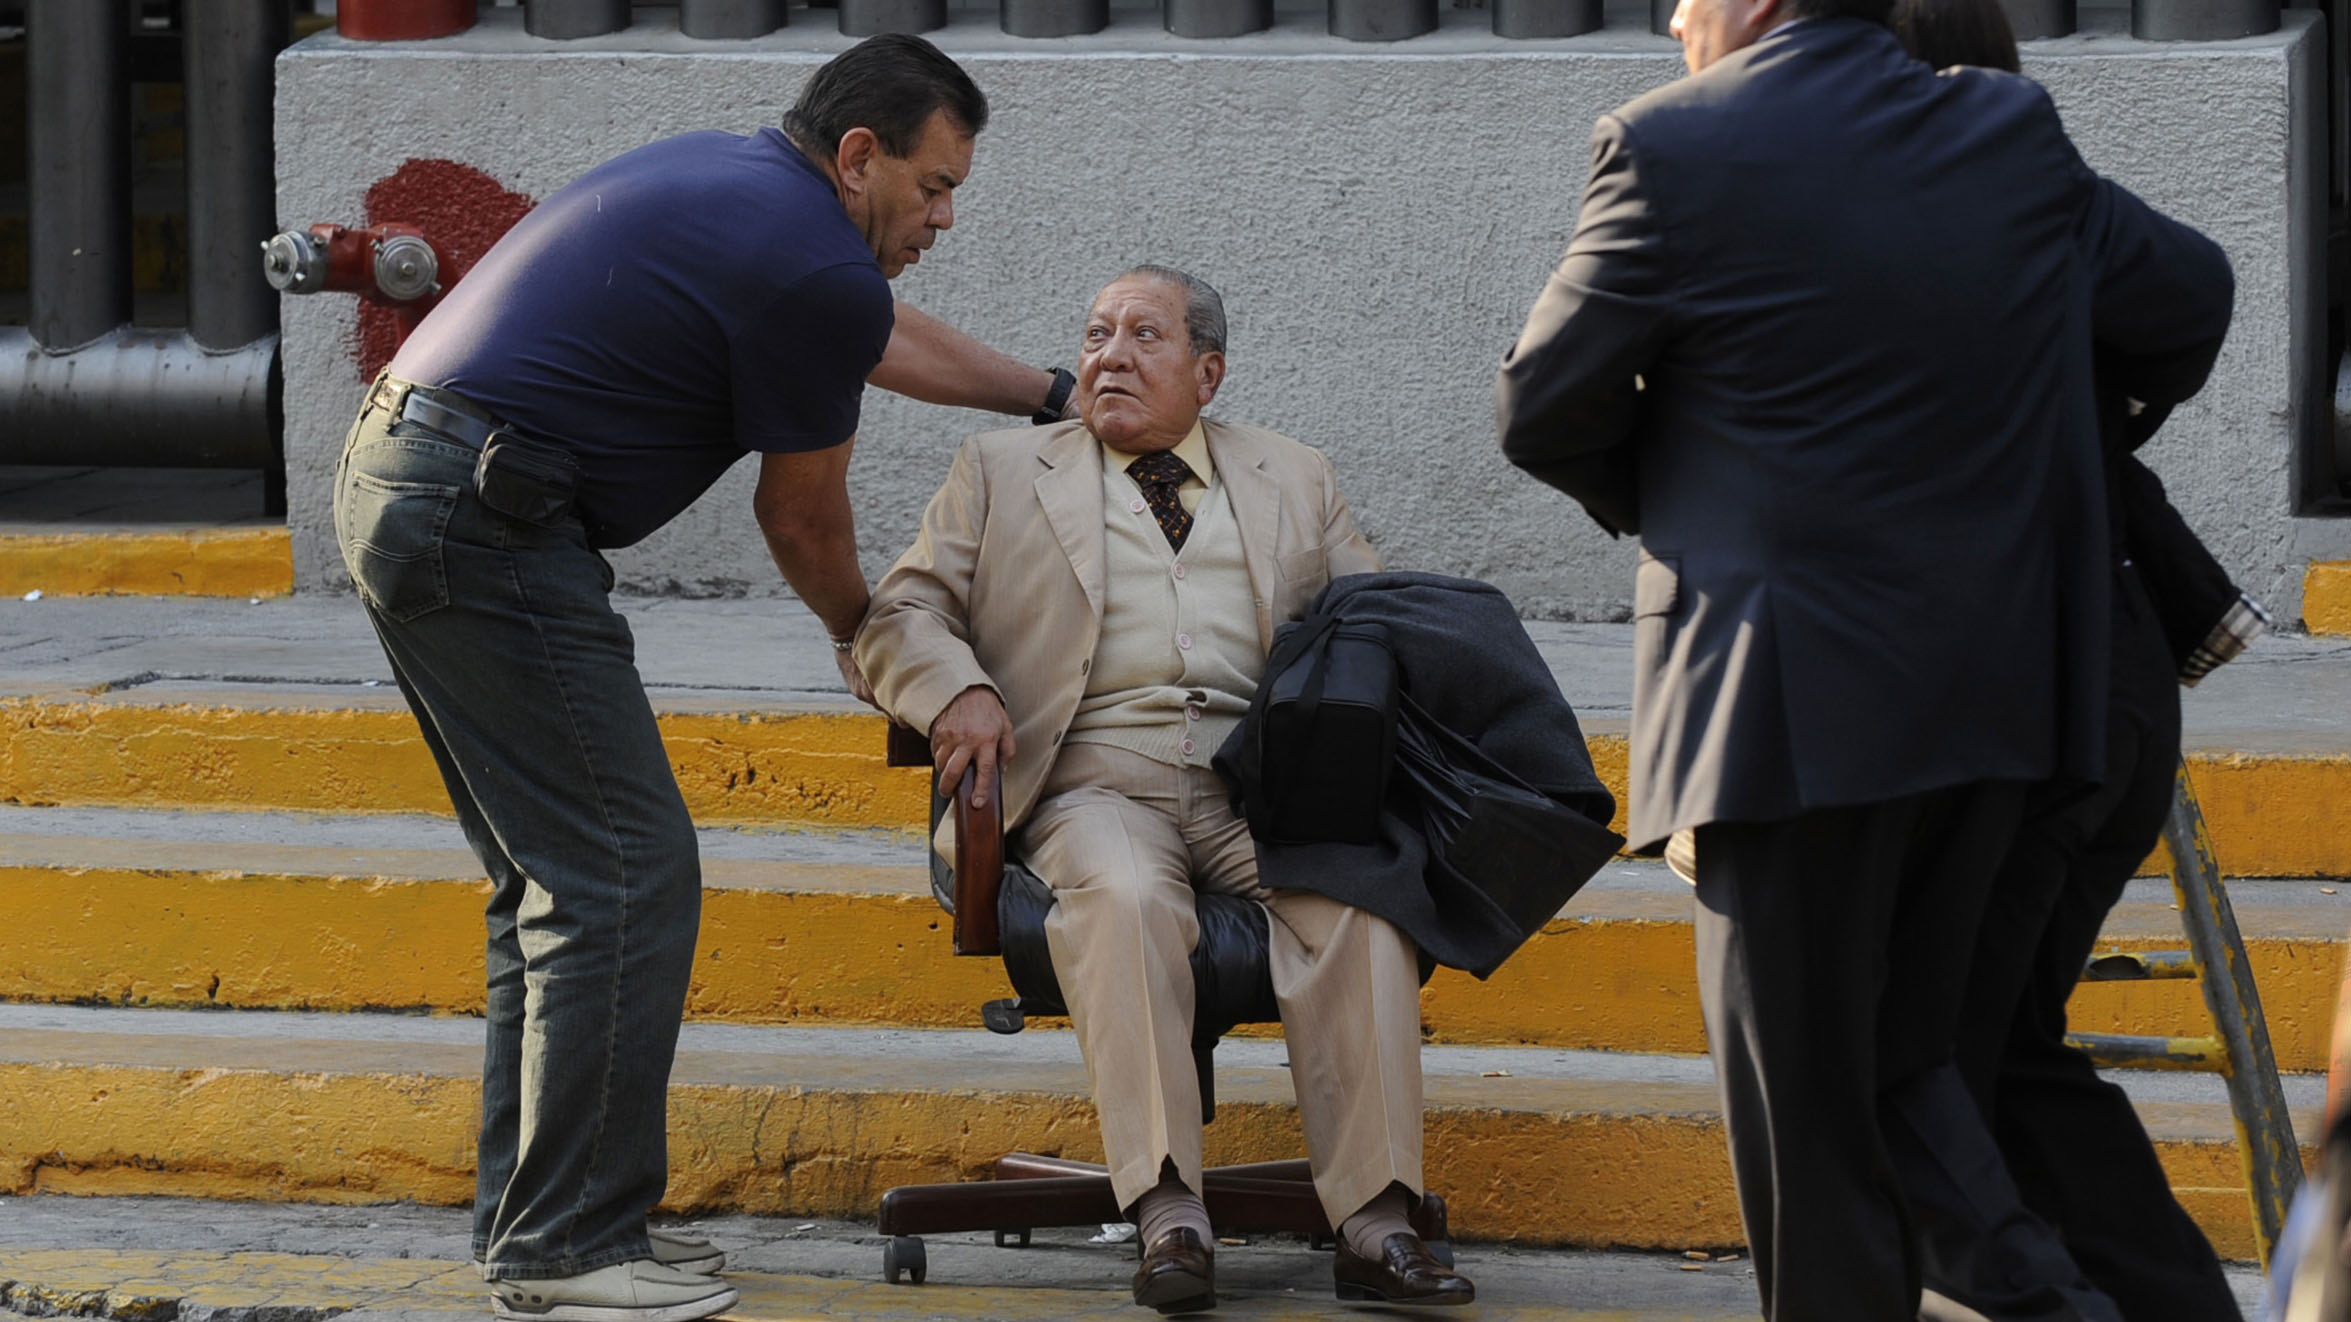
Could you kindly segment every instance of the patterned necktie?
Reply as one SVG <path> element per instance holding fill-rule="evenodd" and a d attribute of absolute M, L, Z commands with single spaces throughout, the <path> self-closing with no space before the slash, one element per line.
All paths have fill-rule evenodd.
<path fill-rule="evenodd" d="M 1173 549 L 1180 552 L 1193 525 L 1193 516 L 1184 509 L 1178 494 L 1180 487 L 1194 475 L 1188 464 L 1172 451 L 1162 451 L 1139 457 L 1128 466 L 1127 472 L 1135 480 Z"/>

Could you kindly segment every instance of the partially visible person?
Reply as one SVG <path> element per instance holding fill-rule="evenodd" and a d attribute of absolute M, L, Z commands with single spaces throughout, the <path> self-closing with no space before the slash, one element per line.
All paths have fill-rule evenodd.
<path fill-rule="evenodd" d="M 1642 849 L 1694 827 L 1700 990 L 1723 1098 L 1738 1193 L 1766 1318 L 1884 1322 L 1918 1315 L 1920 1250 L 1891 1147 L 1914 1138 L 1968 1193 L 2004 1210 L 2018 1201 L 1953 1061 L 1965 973 L 1992 884 L 2036 782 L 2104 773 L 2109 576 L 2088 329 L 2120 353 L 2134 398 L 2179 399 L 2199 386 L 2225 331 L 2234 284 L 2218 248 L 2088 170 L 2041 89 L 2019 78 L 1936 78 L 1887 29 L 1892 0 L 1682 0 L 1673 22 L 1692 75 L 1601 118 L 1576 235 L 1500 369 L 1496 400 L 1505 455 L 1575 497 L 1607 528 L 1639 532 L 1629 836 Z M 2029 1214 L 2012 1224 L 2046 1317 L 2120 1317 Z"/>
<path fill-rule="evenodd" d="M 543 1322 L 691 1322 L 736 1302 L 711 1243 L 646 1224 L 666 1185 L 666 1093 L 697 936 L 701 890 L 696 838 L 642 683 L 603 551 L 637 542 L 676 516 L 747 454 L 759 456 L 753 511 L 784 580 L 833 637 L 844 684 L 867 695 L 847 649 L 868 602 L 845 477 L 867 380 L 938 402 L 1053 416 L 1069 377 L 1016 362 L 892 300 L 889 284 L 954 224 L 953 193 L 969 173 L 988 102 L 960 67 L 921 38 L 888 35 L 857 44 L 812 74 L 780 131 L 686 133 L 627 152 L 554 193 L 504 236 L 429 315 L 368 393 L 337 472 L 334 517 L 347 568 L 493 889 L 487 907 L 487 1030 L 473 1243 L 499 1316 Z"/>
<path fill-rule="evenodd" d="M 2098 384 L 2099 431 L 2105 468 L 2113 601 L 2106 767 L 2093 791 L 2065 782 L 2039 788 L 1996 882 L 1971 969 L 1957 1058 L 2027 1207 L 2055 1228 L 2082 1272 L 2134 1322 L 2200 1322 L 2238 1317 L 2234 1295 L 2206 1238 L 2177 1200 L 2135 1109 L 2120 1088 L 2101 1079 L 2088 1057 L 2065 1043 L 2066 1006 L 2108 913 L 2161 834 L 2180 760 L 2180 688 L 2234 654 L 2267 622 L 2259 606 L 2235 586 L 2165 498 L 2160 481 L 2133 454 L 2169 410 L 2130 399 L 2103 369 Z M 1906 48 L 1929 66 L 1965 78 L 1967 68 L 2019 73 L 2019 51 L 1998 0 L 1897 0 L 1893 25 Z M 1938 1212 L 1955 1221 L 1958 1211 L 1923 1205 L 1928 1288 L 1998 1318 L 2008 1274 L 1958 1235 L 1936 1235 Z"/>
<path fill-rule="evenodd" d="M 979 794 L 999 795 L 1010 848 L 1055 894 L 1046 929 L 1050 958 L 1088 1068 L 1114 1193 L 1141 1231 L 1134 1302 L 1167 1313 L 1214 1306 L 1216 1241 L 1203 1201 L 1202 1096 L 1192 1044 L 1197 891 L 1243 896 L 1266 910 L 1269 964 L 1319 1201 L 1338 1236 L 1333 1288 L 1340 1299 L 1420 1304 L 1469 1303 L 1473 1284 L 1437 1262 L 1407 1221 L 1423 1190 L 1418 948 L 1389 920 L 1318 893 L 1262 886 L 1256 844 L 1211 761 L 1256 694 L 1278 623 L 1297 617 L 1334 578 L 1379 569 L 1322 454 L 1280 434 L 1201 416 L 1226 377 L 1223 301 L 1206 282 L 1167 267 L 1141 266 L 1112 281 L 1095 299 L 1081 333 L 1077 422 L 973 436 L 924 514 L 918 539 L 882 581 L 855 649 L 886 713 L 929 736 L 942 784 L 976 766 Z"/>
<path fill-rule="evenodd" d="M 2351 969 L 2339 982 L 2333 1025 L 2323 1137 L 2318 1155 L 2297 1195 L 2270 1255 L 2268 1287 L 2260 1322 L 2351 1322 Z"/>

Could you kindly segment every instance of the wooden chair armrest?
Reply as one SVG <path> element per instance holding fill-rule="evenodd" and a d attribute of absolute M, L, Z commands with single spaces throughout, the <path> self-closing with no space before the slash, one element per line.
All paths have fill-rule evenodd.
<path fill-rule="evenodd" d="M 957 789 L 953 806 L 955 847 L 953 948 L 956 955 L 997 955 L 1002 953 L 997 911 L 1003 876 L 1003 823 L 1000 793 L 992 794 L 984 807 L 972 806 L 977 770 L 967 766 Z"/>
<path fill-rule="evenodd" d="M 893 721 L 888 725 L 885 749 L 885 761 L 887 766 L 894 768 L 929 767 L 934 763 L 928 738 L 924 733 L 909 726 Z"/>
<path fill-rule="evenodd" d="M 970 804 L 976 781 L 975 769 L 966 768 L 951 805 L 955 851 L 953 949 L 956 955 L 994 956 L 1002 953 L 997 908 L 1003 873 L 1003 826 L 1000 800 L 993 797 L 985 807 L 975 808 Z M 934 763 L 929 742 L 925 734 L 894 722 L 889 726 L 884 760 L 891 767 L 929 767 Z"/>

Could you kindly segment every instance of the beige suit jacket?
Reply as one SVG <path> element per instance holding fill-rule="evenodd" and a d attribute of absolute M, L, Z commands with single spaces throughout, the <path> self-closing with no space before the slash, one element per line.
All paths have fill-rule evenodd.
<path fill-rule="evenodd" d="M 926 509 L 918 538 L 877 587 L 854 652 L 885 713 L 925 733 L 948 703 L 971 686 L 990 686 L 1000 695 L 1013 724 L 1017 753 L 1002 774 L 1007 830 L 1026 821 L 1082 697 L 1102 620 L 1106 567 L 1102 448 L 1080 422 L 979 433 L 960 447 L 948 479 Z M 1204 425 L 1217 480 L 1226 490 L 1240 533 L 1262 649 L 1270 651 L 1275 624 L 1297 617 L 1331 578 L 1381 568 L 1376 554 L 1359 532 L 1324 454 L 1276 432 L 1209 419 Z"/>

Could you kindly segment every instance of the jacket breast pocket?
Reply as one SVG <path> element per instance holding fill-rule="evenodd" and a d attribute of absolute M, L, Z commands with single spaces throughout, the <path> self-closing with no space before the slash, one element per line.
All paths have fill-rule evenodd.
<path fill-rule="evenodd" d="M 336 514 L 346 565 L 364 600 L 390 620 L 404 623 L 447 605 L 450 599 L 444 557 L 446 527 L 459 499 L 460 489 L 453 485 L 386 480 L 362 471 L 347 472 Z"/>
<path fill-rule="evenodd" d="M 1270 605 L 1275 622 L 1299 617 L 1315 596 L 1328 582 L 1328 556 L 1320 546 L 1276 556 L 1275 563 L 1274 601 Z"/>
<path fill-rule="evenodd" d="M 1310 584 L 1317 590 L 1328 577 L 1328 557 L 1325 548 L 1318 546 L 1282 555 L 1276 558 L 1277 575 L 1284 584 Z"/>
<path fill-rule="evenodd" d="M 1679 557 L 1668 556 L 1660 557 L 1643 552 L 1637 565 L 1634 588 L 1633 614 L 1635 619 L 1671 615 L 1679 605 Z"/>

